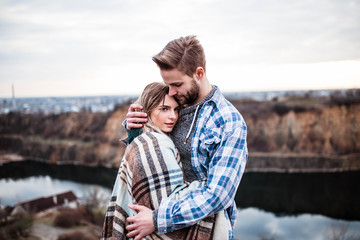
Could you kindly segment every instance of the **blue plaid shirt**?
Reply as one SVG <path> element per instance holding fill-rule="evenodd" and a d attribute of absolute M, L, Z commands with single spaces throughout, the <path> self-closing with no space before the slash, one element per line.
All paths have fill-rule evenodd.
<path fill-rule="evenodd" d="M 233 238 L 233 230 L 237 214 L 237 210 L 234 198 L 241 179 L 245 169 L 248 155 L 246 139 L 247 133 L 247 127 L 242 117 L 235 107 L 224 98 L 218 88 L 211 99 L 204 104 L 200 111 L 193 137 L 191 147 L 191 157 L 193 168 L 199 179 L 206 179 L 207 183 L 203 188 L 192 191 L 183 199 L 179 200 L 168 198 L 163 199 L 158 210 L 158 214 L 157 225 L 159 233 L 165 233 L 189 226 L 208 216 L 223 210 L 228 221 L 229 229 L 229 237 Z"/>

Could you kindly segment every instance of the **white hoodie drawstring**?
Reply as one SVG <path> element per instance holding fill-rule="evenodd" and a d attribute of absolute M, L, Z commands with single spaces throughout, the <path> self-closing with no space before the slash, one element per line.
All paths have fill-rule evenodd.
<path fill-rule="evenodd" d="M 196 108 L 194 116 L 189 130 L 184 141 L 184 144 L 186 144 L 188 137 L 189 137 L 193 127 L 195 120 L 197 116 L 197 112 L 199 108 L 200 105 L 199 104 Z"/>

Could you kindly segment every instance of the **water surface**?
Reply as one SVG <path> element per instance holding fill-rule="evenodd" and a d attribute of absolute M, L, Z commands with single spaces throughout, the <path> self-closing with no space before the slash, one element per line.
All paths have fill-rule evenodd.
<path fill-rule="evenodd" d="M 235 229 L 235 239 L 255 240 L 264 239 L 313 239 L 317 240 L 334 239 L 343 231 L 343 239 L 360 239 L 360 193 L 359 188 L 360 172 L 346 172 L 344 173 L 264 173 L 245 173 L 236 196 L 236 200 L 238 207 L 238 219 Z M 118 169 L 96 168 L 68 165 L 54 165 L 30 161 L 19 163 L 10 163 L 0 167 L 0 197 L 2 205 L 13 205 L 18 202 L 71 190 L 80 198 L 84 196 L 96 186 L 104 198 L 108 200 Z"/>

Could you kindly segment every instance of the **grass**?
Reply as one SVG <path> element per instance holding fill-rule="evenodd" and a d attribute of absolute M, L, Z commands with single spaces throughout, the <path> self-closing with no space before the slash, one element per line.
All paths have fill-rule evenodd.
<path fill-rule="evenodd" d="M 85 142 L 80 140 L 68 139 L 46 139 L 42 137 L 38 136 L 32 136 L 27 138 L 27 140 L 34 142 L 37 142 L 43 144 L 58 144 L 65 145 L 69 146 L 78 145 L 85 147 L 91 147 L 95 144 L 92 142 Z"/>
<path fill-rule="evenodd" d="M 60 145 L 72 146 L 77 145 L 85 147 L 92 147 L 94 146 L 94 142 L 90 141 L 84 141 L 73 139 L 48 138 L 44 138 L 40 136 L 29 136 L 29 137 L 21 135 L 13 134 L 4 134 L 3 137 L 9 137 L 11 138 L 16 137 L 20 137 L 26 141 L 38 143 L 46 145 L 46 144 L 57 145 L 59 144 Z"/>

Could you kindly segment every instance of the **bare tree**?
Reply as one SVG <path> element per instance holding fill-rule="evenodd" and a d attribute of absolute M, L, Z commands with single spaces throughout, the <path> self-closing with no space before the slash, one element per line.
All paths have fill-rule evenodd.
<path fill-rule="evenodd" d="M 0 200 L 0 224 L 2 223 L 6 223 L 7 219 L 5 208 L 5 206 L 4 208 L 1 204 L 1 198 Z"/>
<path fill-rule="evenodd" d="M 107 205 L 109 200 L 107 196 L 103 195 L 98 187 L 93 187 L 82 199 L 83 205 L 86 211 L 91 217 L 92 218 L 92 222 L 98 224 L 98 225 L 102 225 L 104 219 L 106 208 Z"/>
<path fill-rule="evenodd" d="M 348 230 L 350 222 L 345 222 L 343 223 L 337 223 L 339 224 L 333 223 L 331 224 L 327 230 L 326 228 L 324 240 L 344 240 L 359 239 L 360 237 L 360 236 L 355 235 L 354 233 L 349 233 Z"/>

